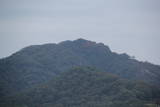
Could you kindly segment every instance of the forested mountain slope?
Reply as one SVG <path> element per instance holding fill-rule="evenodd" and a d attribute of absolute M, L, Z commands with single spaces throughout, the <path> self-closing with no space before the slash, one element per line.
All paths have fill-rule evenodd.
<path fill-rule="evenodd" d="M 82 39 L 72 41 L 65 41 L 57 44 L 53 44 L 37 45 L 27 47 L 12 55 L 6 58 L 0 60 L 0 96 L 5 96 L 14 94 L 17 92 L 25 90 L 23 89 L 28 89 L 36 85 L 44 83 L 54 78 L 54 76 L 58 75 L 62 72 L 64 72 L 74 67 L 79 66 L 88 66 L 93 67 L 105 72 L 109 72 L 122 78 L 133 80 L 138 80 L 143 81 L 149 84 L 160 86 L 160 66 L 144 62 L 141 62 L 131 58 L 126 54 L 118 54 L 110 50 L 109 47 L 101 43 L 98 43 Z"/>
<path fill-rule="evenodd" d="M 56 76 L 50 81 L 46 83 L 24 91 L 15 95 L 11 97 L 6 98 L 3 105 L 0 106 L 7 107 L 61 107 L 148 107 L 147 105 L 153 103 L 153 99 L 158 98 L 157 93 L 160 93 L 160 90 L 156 89 L 150 85 L 147 84 L 142 82 L 134 82 L 130 80 L 123 79 L 119 77 L 106 72 L 101 72 L 89 67 L 77 67 L 75 68 L 70 70 L 62 73 L 61 74 Z"/>

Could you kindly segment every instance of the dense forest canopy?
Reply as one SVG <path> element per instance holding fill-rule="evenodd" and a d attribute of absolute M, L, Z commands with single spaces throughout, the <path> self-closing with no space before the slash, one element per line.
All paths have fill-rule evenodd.
<path fill-rule="evenodd" d="M 160 77 L 160 66 L 156 65 L 146 62 L 141 62 L 133 58 L 126 54 L 119 54 L 111 51 L 108 46 L 107 46 L 102 43 L 98 43 L 82 39 L 71 41 L 66 41 L 56 44 L 35 45 L 27 47 L 21 50 L 6 58 L 0 60 L 0 106 L 5 107 L 10 107 L 11 105 L 17 107 L 84 107 L 119 107 L 117 106 L 126 107 L 143 107 L 152 106 L 154 102 L 159 101 L 160 95 Z"/>

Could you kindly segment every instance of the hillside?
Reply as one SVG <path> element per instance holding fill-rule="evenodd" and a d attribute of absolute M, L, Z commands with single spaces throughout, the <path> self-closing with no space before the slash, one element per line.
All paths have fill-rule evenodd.
<path fill-rule="evenodd" d="M 9 57 L 0 60 L 0 95 L 5 96 L 14 94 L 25 89 L 28 89 L 36 85 L 46 82 L 50 80 L 55 76 L 62 72 L 70 69 L 77 66 L 90 66 L 98 69 L 101 71 L 109 72 L 119 76 L 126 79 L 137 80 L 143 81 L 150 84 L 160 86 L 160 66 L 144 62 L 141 62 L 131 58 L 126 54 L 118 54 L 110 50 L 109 47 L 101 43 L 98 43 L 82 39 L 72 41 L 65 41 L 57 44 L 53 44 L 37 45 L 27 47 L 14 54 Z"/>
<path fill-rule="evenodd" d="M 6 99 L 6 104 L 0 106 L 7 107 L 61 107 L 148 107 L 147 104 L 152 103 L 152 101 L 156 95 L 156 93 L 160 93 L 160 90 L 155 89 L 149 85 L 146 84 L 142 82 L 135 82 L 128 80 L 120 78 L 119 77 L 106 72 L 100 72 L 92 68 L 88 67 L 78 67 L 62 73 L 58 76 L 57 76 L 52 80 L 44 84 L 35 87 L 29 90 L 24 91 L 14 96 L 7 98 Z"/>

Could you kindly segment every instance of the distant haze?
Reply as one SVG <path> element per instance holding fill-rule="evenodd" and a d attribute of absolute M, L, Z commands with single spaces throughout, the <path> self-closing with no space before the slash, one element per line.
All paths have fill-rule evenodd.
<path fill-rule="evenodd" d="M 132 56 L 134 56 L 138 59 L 144 61 L 148 61 L 160 65 L 160 0 L 0 0 L 0 58 L 8 56 L 22 48 L 31 45 L 49 43 L 57 43 L 66 40 L 72 40 L 76 39 L 81 38 L 98 42 L 102 42 L 110 47 L 112 51 L 120 53 L 127 53 Z"/>

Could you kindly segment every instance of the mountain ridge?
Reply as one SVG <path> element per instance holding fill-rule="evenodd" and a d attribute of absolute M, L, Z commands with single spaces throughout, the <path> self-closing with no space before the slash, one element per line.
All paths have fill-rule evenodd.
<path fill-rule="evenodd" d="M 148 63 L 141 62 L 134 59 L 130 58 L 130 56 L 126 54 L 118 54 L 110 50 L 108 46 L 107 46 L 102 43 L 98 43 L 90 41 L 83 39 L 78 39 L 73 41 L 64 41 L 57 44 L 34 45 L 25 48 L 6 58 L 0 60 L 0 79 L 1 83 L 0 94 L 11 94 L 19 91 L 25 89 L 32 87 L 34 85 L 43 83 L 48 81 L 61 72 L 65 72 L 71 68 L 78 66 L 88 66 L 95 67 L 101 71 L 109 72 L 119 76 L 126 79 L 137 80 L 145 81 L 146 83 L 154 85 L 160 85 L 160 66 Z"/>

